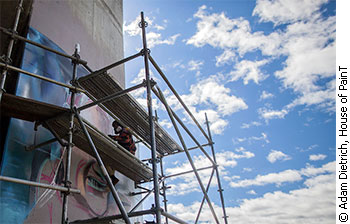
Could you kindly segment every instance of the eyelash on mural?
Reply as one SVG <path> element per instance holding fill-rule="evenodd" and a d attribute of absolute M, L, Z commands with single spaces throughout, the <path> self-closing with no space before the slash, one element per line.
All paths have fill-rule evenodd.
<path fill-rule="evenodd" d="M 86 177 L 88 178 L 88 185 L 96 190 L 101 191 L 101 192 L 106 190 L 107 186 L 106 184 L 102 183 L 93 177 L 91 176 Z"/>

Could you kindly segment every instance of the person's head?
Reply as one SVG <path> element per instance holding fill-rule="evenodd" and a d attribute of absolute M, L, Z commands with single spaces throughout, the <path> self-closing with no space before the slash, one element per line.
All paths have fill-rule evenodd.
<path fill-rule="evenodd" d="M 112 123 L 112 125 L 114 129 L 115 133 L 120 133 L 118 132 L 122 131 L 123 126 L 116 120 Z"/>

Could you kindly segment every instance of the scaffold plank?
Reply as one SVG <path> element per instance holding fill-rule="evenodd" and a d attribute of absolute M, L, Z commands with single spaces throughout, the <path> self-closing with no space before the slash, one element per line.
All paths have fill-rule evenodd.
<path fill-rule="evenodd" d="M 125 94 L 125 95 L 103 103 L 103 105 L 120 119 L 124 124 L 130 128 L 144 140 L 150 144 L 150 129 L 148 121 L 148 114 L 138 102 L 129 94 Z M 114 79 L 105 73 L 97 76 L 91 75 L 86 76 L 77 80 L 81 86 L 98 100 L 117 92 L 123 90 L 119 84 L 113 80 Z M 162 155 L 169 155 L 181 151 L 181 148 L 159 124 L 155 121 L 156 150 Z"/>
<path fill-rule="evenodd" d="M 69 128 L 69 109 L 46 103 L 10 94 L 3 93 L 1 100 L 1 112 L 2 116 L 7 116 L 33 122 L 36 121 L 47 121 L 42 126 L 49 125 L 61 138 L 66 138 Z M 133 155 L 103 133 L 96 129 L 95 127 L 84 120 L 89 133 L 105 164 L 109 166 L 128 177 L 136 182 L 149 181 L 152 179 L 152 170 Z M 76 118 L 75 123 L 76 131 L 74 132 L 73 141 L 74 145 L 89 154 L 92 155 L 88 142 L 83 133 Z"/>

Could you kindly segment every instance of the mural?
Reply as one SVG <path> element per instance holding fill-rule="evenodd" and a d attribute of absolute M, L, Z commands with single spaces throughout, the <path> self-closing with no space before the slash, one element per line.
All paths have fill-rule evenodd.
<path fill-rule="evenodd" d="M 34 132 L 34 124 L 23 120 L 11 119 L 8 136 L 6 141 L 1 170 L 1 175 L 19 178 L 43 183 L 63 185 L 63 181 L 65 170 L 65 150 L 57 142 L 31 151 L 26 150 L 27 146 L 40 143 L 53 138 L 50 132 L 40 126 Z M 99 216 L 107 216 L 120 213 L 111 195 L 106 182 L 95 160 L 89 155 L 77 148 L 73 148 L 72 155 L 71 175 L 72 187 L 82 190 L 80 195 L 75 194 L 69 197 L 68 214 L 70 221 Z M 62 203 L 61 192 L 6 182 L 0 182 L 0 223 L 57 223 L 61 222 Z M 25 50 L 22 65 L 22 69 L 66 83 L 71 81 L 73 67 L 70 60 L 32 45 L 27 44 Z M 69 90 L 53 84 L 22 75 L 19 80 L 17 95 L 69 108 L 70 96 Z M 111 123 L 112 119 L 105 114 L 98 106 L 83 112 L 82 116 L 91 122 L 104 133 L 112 133 Z M 134 183 L 120 174 L 117 174 L 120 181 L 116 186 L 123 203 L 127 210 L 130 210 L 135 203 L 135 199 L 127 196 Z M 63 50 L 35 29 L 30 28 L 27 38 L 59 51 Z M 78 94 L 76 102 L 78 106 L 89 102 L 88 98 Z M 78 67 L 77 77 L 88 74 L 82 67 Z"/>

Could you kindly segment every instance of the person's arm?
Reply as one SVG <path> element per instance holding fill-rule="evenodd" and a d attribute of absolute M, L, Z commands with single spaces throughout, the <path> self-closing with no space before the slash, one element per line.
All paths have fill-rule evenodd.
<path fill-rule="evenodd" d="M 119 140 L 116 138 L 119 136 L 113 135 L 107 135 L 114 140 L 117 140 L 115 141 Z"/>

